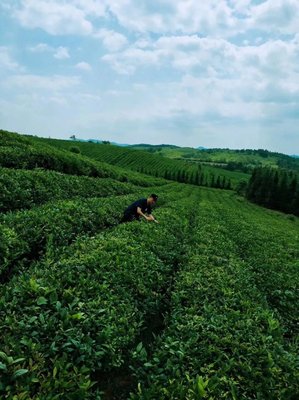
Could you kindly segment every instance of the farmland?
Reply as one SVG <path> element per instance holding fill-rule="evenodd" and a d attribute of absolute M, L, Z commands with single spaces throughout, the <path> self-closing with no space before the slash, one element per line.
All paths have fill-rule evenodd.
<path fill-rule="evenodd" d="M 247 149 L 236 150 L 212 148 L 210 149 L 202 148 L 194 149 L 196 148 L 181 147 L 169 145 L 144 145 L 132 145 L 131 148 L 150 152 L 152 154 L 158 154 L 173 159 L 178 159 L 187 160 L 193 162 L 202 163 L 206 165 L 221 165 L 236 169 L 240 168 L 243 170 L 251 170 L 253 167 L 260 166 L 282 167 L 297 170 L 299 169 L 299 163 L 297 158 L 282 154 L 261 149 L 257 150 Z"/>
<path fill-rule="evenodd" d="M 296 400 L 299 394 L 298 347 L 299 273 L 299 221 L 297 217 L 266 209 L 249 202 L 232 191 L 176 182 L 139 173 L 80 154 L 27 138 L 2 133 L 0 152 L 1 171 L 0 180 L 0 398 L 16 400 L 121 399 L 141 400 L 154 399 L 251 399 Z M 154 212 L 159 224 L 145 222 L 119 223 L 125 207 L 137 198 L 146 196 L 153 192 L 160 196 Z"/>
<path fill-rule="evenodd" d="M 184 158 L 177 160 L 172 158 L 162 156 L 164 153 L 151 154 L 146 151 L 120 147 L 113 145 L 99 144 L 76 141 L 75 142 L 63 140 L 33 138 L 32 140 L 47 144 L 60 149 L 70 149 L 75 146 L 77 147 L 81 154 L 89 157 L 95 160 L 118 166 L 129 170 L 136 171 L 157 177 L 160 177 L 186 183 L 198 184 L 211 187 L 226 188 L 234 187 L 241 179 L 248 180 L 250 175 L 240 172 L 234 172 L 212 166 L 206 166 L 195 163 L 186 162 Z"/>

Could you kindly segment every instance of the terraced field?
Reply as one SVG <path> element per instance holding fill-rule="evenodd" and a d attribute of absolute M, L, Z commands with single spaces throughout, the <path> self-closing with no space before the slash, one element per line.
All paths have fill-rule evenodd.
<path fill-rule="evenodd" d="M 239 399 L 295 399 L 299 393 L 298 378 L 298 327 L 299 281 L 298 276 L 299 242 L 298 221 L 286 220 L 285 216 L 266 211 L 243 202 L 233 196 L 209 190 L 202 190 L 199 209 L 192 226 L 192 235 L 181 267 L 175 277 L 170 299 L 170 310 L 166 318 L 164 332 L 157 339 L 149 356 L 135 352 L 139 366 L 136 370 L 137 381 L 142 382 L 134 399 L 195 399 L 199 398 L 220 399 L 224 398 Z"/>
<path fill-rule="evenodd" d="M 142 187 L 144 177 L 137 174 L 126 182 L 111 168 L 108 176 L 103 178 L 46 170 L 29 169 L 1 168 L 0 263 L 0 398 L 14 400 L 135 399 L 223 399 L 296 400 L 299 394 L 298 350 L 299 294 L 299 218 L 262 208 L 249 202 L 230 191 L 206 188 L 159 179 L 152 186 Z M 160 224 L 137 222 L 119 224 L 123 211 L 131 201 L 155 191 L 160 197 L 154 213 Z"/>
<path fill-rule="evenodd" d="M 140 150 L 135 150 L 114 145 L 109 145 L 90 143 L 77 141 L 75 142 L 68 140 L 42 139 L 34 139 L 41 143 L 45 143 L 59 149 L 70 149 L 75 146 L 82 154 L 91 158 L 91 159 L 125 168 L 132 171 L 136 171 L 157 177 L 165 178 L 181 182 L 196 184 L 203 186 L 227 188 L 235 187 L 240 180 L 249 180 L 249 174 L 238 172 L 232 172 L 221 168 L 204 166 L 194 163 L 187 162 L 183 159 L 177 160 L 150 153 Z"/>

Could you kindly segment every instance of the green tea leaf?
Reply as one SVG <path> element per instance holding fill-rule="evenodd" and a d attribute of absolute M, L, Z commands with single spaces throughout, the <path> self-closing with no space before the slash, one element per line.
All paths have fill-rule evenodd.
<path fill-rule="evenodd" d="M 42 305 L 47 304 L 48 301 L 47 300 L 45 297 L 42 296 L 37 299 L 37 303 L 38 305 Z"/>
<path fill-rule="evenodd" d="M 0 363 L 0 370 L 5 371 L 7 371 L 7 366 L 1 362 Z"/>
<path fill-rule="evenodd" d="M 15 371 L 13 375 L 13 378 L 17 378 L 26 374 L 29 372 L 28 369 L 20 369 L 16 371 Z"/>

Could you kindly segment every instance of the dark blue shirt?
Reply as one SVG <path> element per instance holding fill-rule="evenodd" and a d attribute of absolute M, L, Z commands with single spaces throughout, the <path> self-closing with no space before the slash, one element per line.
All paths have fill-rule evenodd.
<path fill-rule="evenodd" d="M 142 212 L 145 213 L 151 214 L 151 210 L 152 212 L 150 205 L 147 204 L 147 199 L 145 198 L 143 198 L 136 201 L 129 206 L 128 207 L 124 212 L 125 216 L 134 216 L 135 218 L 139 218 L 139 214 L 137 212 L 137 208 L 140 207 Z"/>

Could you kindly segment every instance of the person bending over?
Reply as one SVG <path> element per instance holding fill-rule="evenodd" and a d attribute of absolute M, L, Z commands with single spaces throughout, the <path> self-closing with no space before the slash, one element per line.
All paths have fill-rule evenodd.
<path fill-rule="evenodd" d="M 157 201 L 158 197 L 156 194 L 152 194 L 147 198 L 142 198 L 129 205 L 125 211 L 122 219 L 121 222 L 130 222 L 134 220 L 140 220 L 140 216 L 144 218 L 148 221 L 152 221 L 157 222 L 153 215 L 152 214 L 152 207 Z"/>

